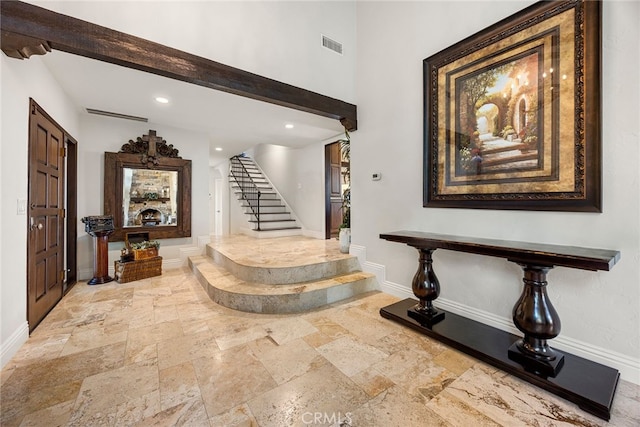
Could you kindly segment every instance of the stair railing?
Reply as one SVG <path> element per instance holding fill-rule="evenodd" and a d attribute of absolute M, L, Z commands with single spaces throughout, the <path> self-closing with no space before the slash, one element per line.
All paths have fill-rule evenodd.
<path fill-rule="evenodd" d="M 256 231 L 261 231 L 260 224 L 260 203 L 261 193 L 258 187 L 240 159 L 241 156 L 236 155 L 230 158 L 231 166 L 231 174 L 238 185 L 240 189 L 242 198 L 246 201 L 257 221 L 257 226 Z M 251 202 L 255 200 L 256 201 L 255 205 Z"/>

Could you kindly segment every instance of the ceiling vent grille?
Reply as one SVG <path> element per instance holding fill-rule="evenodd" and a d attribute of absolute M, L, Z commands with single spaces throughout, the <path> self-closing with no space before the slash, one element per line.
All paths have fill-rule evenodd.
<path fill-rule="evenodd" d="M 321 35 L 322 41 L 322 46 L 337 53 L 341 55 L 343 54 L 343 48 L 342 44 L 324 35 Z"/>
<path fill-rule="evenodd" d="M 86 108 L 87 113 L 92 114 L 123 119 L 144 122 L 148 122 L 148 118 L 133 116 L 124 114 L 105 111 L 96 109 Z"/>

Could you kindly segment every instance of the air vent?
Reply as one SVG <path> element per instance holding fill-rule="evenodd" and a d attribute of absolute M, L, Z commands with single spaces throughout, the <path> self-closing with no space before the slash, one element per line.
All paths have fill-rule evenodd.
<path fill-rule="evenodd" d="M 322 35 L 322 46 L 339 54 L 342 55 L 343 51 L 343 47 L 342 44 L 324 35 Z"/>
<path fill-rule="evenodd" d="M 86 108 L 87 113 L 92 114 L 105 116 L 135 121 L 148 122 L 148 118 L 133 116 L 124 114 L 105 111 L 101 110 Z"/>

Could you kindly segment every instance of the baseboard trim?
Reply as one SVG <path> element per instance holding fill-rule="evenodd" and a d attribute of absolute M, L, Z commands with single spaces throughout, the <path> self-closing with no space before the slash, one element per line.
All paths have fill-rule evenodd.
<path fill-rule="evenodd" d="M 562 351 L 617 369 L 620 373 L 622 379 L 640 386 L 640 361 L 629 356 L 583 342 L 566 336 L 561 335 L 552 340 L 552 346 Z M 438 298 L 434 304 L 442 309 L 490 326 L 500 330 L 521 336 L 521 332 L 516 329 L 511 320 L 461 303 L 443 298 Z M 358 256 L 363 271 L 375 274 L 378 279 L 381 291 L 402 298 L 416 298 L 412 291 L 411 287 L 391 282 L 386 280 L 386 269 L 385 265 L 370 262 L 366 260 L 366 247 L 352 244 L 349 253 Z"/>
<path fill-rule="evenodd" d="M 16 329 L 6 341 L 1 344 L 0 357 L 0 369 L 4 367 L 18 351 L 21 346 L 29 339 L 29 329 L 28 322 L 25 322 Z"/>

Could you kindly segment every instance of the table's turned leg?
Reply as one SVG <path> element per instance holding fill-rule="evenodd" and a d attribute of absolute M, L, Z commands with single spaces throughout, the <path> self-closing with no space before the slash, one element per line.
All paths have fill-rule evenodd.
<path fill-rule="evenodd" d="M 432 252 L 436 249 L 418 249 L 420 253 L 418 270 L 415 275 L 412 282 L 412 289 L 414 294 L 419 300 L 418 304 L 408 310 L 408 315 L 424 325 L 430 326 L 444 319 L 445 313 L 436 309 L 432 302 L 439 296 L 440 290 L 439 282 L 432 268 Z"/>
<path fill-rule="evenodd" d="M 560 332 L 561 326 L 560 318 L 548 297 L 546 289 L 547 283 L 546 278 L 547 272 L 553 267 L 520 264 L 524 271 L 524 287 L 521 295 L 513 309 L 513 321 L 515 325 L 524 335 L 523 339 L 517 341 L 510 347 L 508 352 L 509 358 L 523 365 L 525 369 L 538 373 L 544 376 L 555 376 L 560 370 L 564 361 L 564 355 L 548 346 L 547 340 L 555 338 Z"/>

